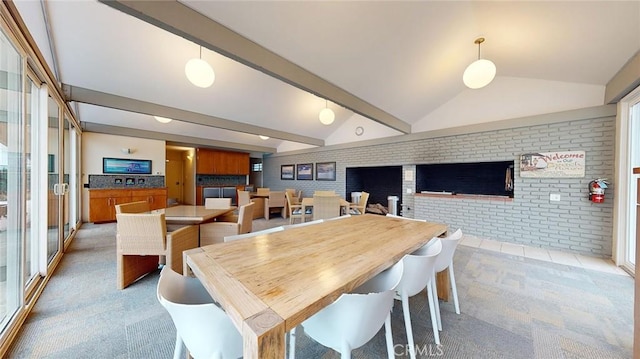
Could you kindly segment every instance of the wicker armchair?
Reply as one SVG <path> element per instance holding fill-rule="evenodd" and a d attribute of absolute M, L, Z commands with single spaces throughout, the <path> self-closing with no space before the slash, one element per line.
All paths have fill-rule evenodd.
<path fill-rule="evenodd" d="M 277 210 L 281 214 L 282 218 L 287 218 L 287 213 L 285 208 L 286 204 L 285 191 L 269 191 L 269 197 L 265 198 L 264 205 L 264 211 L 265 219 L 269 220 L 271 211 Z"/>
<path fill-rule="evenodd" d="M 142 276 L 158 269 L 160 256 L 165 256 L 167 266 L 178 272 L 183 272 L 183 251 L 198 247 L 199 229 L 197 225 L 184 226 L 172 232 L 167 232 L 164 213 L 121 213 L 116 215 L 117 219 L 117 289 L 123 289 L 134 282 Z"/>
<path fill-rule="evenodd" d="M 339 195 L 332 195 L 328 196 L 322 195 L 313 195 L 313 220 L 334 218 L 340 216 L 340 207 L 341 203 Z"/>
<path fill-rule="evenodd" d="M 255 203 L 251 202 L 240 207 L 239 210 L 237 222 L 224 222 L 220 221 L 201 224 L 200 227 L 200 246 L 210 245 L 211 244 L 224 242 L 224 237 L 252 232 L 253 210 Z"/>
<path fill-rule="evenodd" d="M 115 205 L 116 214 L 123 213 L 139 213 L 150 212 L 151 210 L 149 202 L 145 201 L 139 201 L 135 202 L 132 202 Z"/>

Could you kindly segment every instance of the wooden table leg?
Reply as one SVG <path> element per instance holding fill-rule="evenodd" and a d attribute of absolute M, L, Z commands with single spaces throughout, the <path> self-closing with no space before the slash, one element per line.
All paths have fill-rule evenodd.
<path fill-rule="evenodd" d="M 436 277 L 437 292 L 438 298 L 446 302 L 448 301 L 450 293 L 450 284 L 449 273 L 448 268 L 438 273 L 437 272 Z"/>
<path fill-rule="evenodd" d="M 243 358 L 250 359 L 285 358 L 286 347 L 285 346 L 285 329 L 284 320 L 269 308 L 247 319 L 244 323 L 242 332 L 243 340 Z"/>

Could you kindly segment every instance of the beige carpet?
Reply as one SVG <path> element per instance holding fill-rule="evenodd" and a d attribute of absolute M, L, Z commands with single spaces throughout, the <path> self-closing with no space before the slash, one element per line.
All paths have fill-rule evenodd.
<path fill-rule="evenodd" d="M 633 281 L 630 277 L 594 271 L 474 248 L 459 246 L 454 259 L 462 314 L 456 316 L 451 303 L 441 303 L 443 327 L 440 347 L 433 346 L 428 307 L 423 293 L 410 299 L 415 338 L 420 357 L 461 358 L 568 358 L 628 358 L 632 357 L 633 313 Z M 116 290 L 114 224 L 85 224 L 45 290 L 8 354 L 8 358 L 172 358 L 175 330 L 170 318 L 156 299 L 157 272 L 143 278 L 125 290 Z M 296 353 L 299 359 L 339 358 L 338 354 L 312 341 L 299 330 Z M 402 359 L 406 339 L 400 303 L 395 304 L 392 320 L 396 356 Z M 387 358 L 382 330 L 370 343 L 352 353 L 354 358 Z M 254 230 L 289 223 L 279 218 L 268 220 L 255 220 Z"/>

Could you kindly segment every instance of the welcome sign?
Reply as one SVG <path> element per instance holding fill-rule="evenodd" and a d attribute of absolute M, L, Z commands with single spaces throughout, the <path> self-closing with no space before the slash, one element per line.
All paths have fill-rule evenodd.
<path fill-rule="evenodd" d="M 564 152 L 558 151 L 556 152 L 530 153 L 521 155 L 520 168 L 520 177 L 537 178 L 579 178 L 585 176 L 585 151 L 566 151 Z"/>

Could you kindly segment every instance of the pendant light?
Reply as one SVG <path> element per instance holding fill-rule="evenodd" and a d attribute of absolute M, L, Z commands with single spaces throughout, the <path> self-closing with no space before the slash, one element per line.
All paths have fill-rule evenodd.
<path fill-rule="evenodd" d="M 200 58 L 194 58 L 188 61 L 185 66 L 185 72 L 186 76 L 191 83 L 197 87 L 206 88 L 210 87 L 214 83 L 215 79 L 215 74 L 212 68 L 206 61 L 202 60 L 202 46 L 200 46 Z"/>
<path fill-rule="evenodd" d="M 335 116 L 334 112 L 329 108 L 328 107 L 328 103 L 326 99 L 325 102 L 325 108 L 320 111 L 319 115 L 319 119 L 322 124 L 326 125 L 330 125 L 334 122 Z"/>
<path fill-rule="evenodd" d="M 489 60 L 483 59 L 480 58 L 480 44 L 486 40 L 482 37 L 475 40 L 474 43 L 478 45 L 478 59 L 469 65 L 465 70 L 463 76 L 463 81 L 466 86 L 472 89 L 478 89 L 486 86 L 494 79 L 496 72 L 496 67 L 494 63 Z"/>
<path fill-rule="evenodd" d="M 165 123 L 165 124 L 171 122 L 172 120 L 172 119 L 164 117 L 157 116 L 153 116 L 158 122 Z"/>

